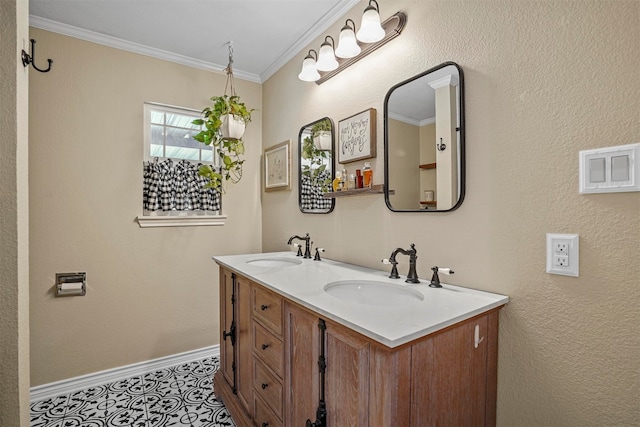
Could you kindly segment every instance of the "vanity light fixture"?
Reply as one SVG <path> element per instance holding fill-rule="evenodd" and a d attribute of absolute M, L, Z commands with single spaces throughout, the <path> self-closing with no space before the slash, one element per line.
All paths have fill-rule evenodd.
<path fill-rule="evenodd" d="M 318 55 L 318 59 L 316 65 L 317 71 L 332 71 L 338 68 L 339 65 L 336 59 L 334 51 L 334 47 L 335 43 L 334 39 L 330 36 L 326 36 L 324 41 L 321 45 Z"/>
<path fill-rule="evenodd" d="M 339 37 L 338 46 L 335 50 L 335 55 L 340 58 L 351 58 L 357 56 L 361 51 L 361 49 L 357 42 L 355 32 L 355 23 L 352 19 L 347 19 L 345 25 L 341 30 Z M 349 25 L 350 21 L 352 25 Z"/>
<path fill-rule="evenodd" d="M 398 12 L 382 22 L 381 27 L 383 33 L 382 38 L 372 42 L 363 42 L 360 36 L 362 28 L 356 34 L 355 24 L 351 19 L 347 19 L 345 26 L 341 29 L 338 48 L 335 47 L 334 39 L 330 36 L 326 36 L 315 59 L 310 52 L 316 53 L 312 48 L 304 59 L 301 73 L 297 77 L 303 81 L 314 81 L 319 85 L 353 64 L 401 34 L 408 16 L 403 12 Z M 363 14 L 363 25 L 372 26 L 369 22 L 376 20 L 371 16 L 375 13 L 379 23 L 378 6 L 376 0 L 370 0 L 369 5 Z M 351 36 L 355 33 L 357 37 Z M 375 3 L 375 7 L 370 4 Z"/>
<path fill-rule="evenodd" d="M 317 54 L 315 50 L 310 49 L 308 54 L 305 58 L 303 62 L 302 69 L 298 76 L 299 80 L 311 82 L 319 80 L 321 77 L 317 70 L 316 65 Z"/>
<path fill-rule="evenodd" d="M 358 40 L 364 43 L 373 43 L 381 40 L 385 37 L 385 32 L 380 23 L 379 7 L 376 0 L 370 0 L 368 6 L 363 13 L 360 29 L 356 35 Z M 371 5 L 375 2 L 375 6 Z"/>

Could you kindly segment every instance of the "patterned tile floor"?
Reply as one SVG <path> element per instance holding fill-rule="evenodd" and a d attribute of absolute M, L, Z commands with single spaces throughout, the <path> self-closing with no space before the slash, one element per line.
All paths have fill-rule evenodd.
<path fill-rule="evenodd" d="M 219 366 L 219 358 L 213 357 L 151 372 L 146 374 L 56 397 L 31 403 L 31 427 L 158 427 L 185 426 L 194 427 L 235 426 L 224 405 L 214 397 L 212 377 Z"/>

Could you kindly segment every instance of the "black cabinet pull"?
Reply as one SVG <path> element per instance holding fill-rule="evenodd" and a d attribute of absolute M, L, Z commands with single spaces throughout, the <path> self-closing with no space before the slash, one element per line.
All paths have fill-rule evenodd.
<path fill-rule="evenodd" d="M 269 346 L 269 344 L 262 344 L 261 346 L 262 350 L 266 350 Z"/>
<path fill-rule="evenodd" d="M 265 311 L 268 307 L 268 305 L 262 304 L 264 305 L 260 305 L 262 306 L 260 307 L 262 311 Z"/>
<path fill-rule="evenodd" d="M 261 427 L 268 427 L 269 425 L 269 423 L 265 422 L 264 421 L 261 425 Z"/>
<path fill-rule="evenodd" d="M 267 388 L 268 386 L 268 384 L 267 383 L 263 383 L 262 385 L 261 383 L 261 387 L 263 390 Z"/>
<path fill-rule="evenodd" d="M 223 340 L 227 341 L 226 340 L 226 338 L 231 336 L 232 334 L 232 332 L 225 332 L 227 331 L 223 332 Z"/>

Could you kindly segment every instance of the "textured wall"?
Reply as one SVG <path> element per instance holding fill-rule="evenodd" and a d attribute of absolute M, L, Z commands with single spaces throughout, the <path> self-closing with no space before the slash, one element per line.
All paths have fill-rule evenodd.
<path fill-rule="evenodd" d="M 640 2 L 634 1 L 506 1 L 502 2 L 409 0 L 380 2 L 383 18 L 403 9 L 409 16 L 403 35 L 319 87 L 296 79 L 305 50 L 319 47 L 321 40 L 317 40 L 264 84 L 264 145 L 296 136 L 301 126 L 326 115 L 338 121 L 371 106 L 378 110 L 378 155 L 374 162 L 376 184 L 383 181 L 383 101 L 388 87 L 445 61 L 456 61 L 465 72 L 467 133 L 467 197 L 459 210 L 441 214 L 404 214 L 388 212 L 381 195 L 338 199 L 332 215 L 305 215 L 298 212 L 296 191 L 263 194 L 263 250 L 285 250 L 287 236 L 309 231 L 315 243 L 327 249 L 326 257 L 374 267 L 396 247 L 415 242 L 419 253 L 418 273 L 425 278 L 431 265 L 452 266 L 456 271 L 449 282 L 508 295 L 512 298 L 501 314 L 498 386 L 498 425 L 503 426 L 628 426 L 640 424 L 640 244 L 640 193 L 578 195 L 578 150 L 640 142 Z M 545 274 L 545 232 L 580 234 L 581 266 L 579 279 Z M 359 23 L 359 15 L 368 2 L 363 1 L 347 15 Z M 326 33 L 337 37 L 342 19 Z"/>
<path fill-rule="evenodd" d="M 28 198 L 28 81 L 29 71 L 22 66 L 19 53 L 22 48 L 28 49 L 28 3 L 24 1 L 0 1 L 0 58 L 0 114 L 0 245 L 2 252 L 0 259 L 0 380 L 0 426 L 27 426 L 29 422 L 29 294 L 28 290 L 29 276 L 29 238 L 28 227 L 29 221 Z"/>
<path fill-rule="evenodd" d="M 226 225 L 221 227 L 140 228 L 134 220 L 142 210 L 143 102 L 148 101 L 200 109 L 207 105 L 209 97 L 224 92 L 225 75 L 198 70 L 32 28 L 31 36 L 37 39 L 40 54 L 54 59 L 53 70 L 47 74 L 31 73 L 30 82 L 31 323 L 32 386 L 199 348 L 218 343 L 218 272 L 211 255 L 261 251 L 260 179 L 261 131 L 261 85 L 237 80 L 236 90 L 256 112 L 246 134 L 246 169 L 241 183 L 229 189 L 223 200 L 223 211 L 229 216 Z M 87 296 L 55 299 L 53 292 L 55 272 L 86 271 L 88 278 Z"/>

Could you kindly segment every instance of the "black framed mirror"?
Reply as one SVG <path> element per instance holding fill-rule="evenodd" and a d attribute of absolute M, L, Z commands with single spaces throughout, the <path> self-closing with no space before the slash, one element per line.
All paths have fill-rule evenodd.
<path fill-rule="evenodd" d="M 299 210 L 304 213 L 323 214 L 332 212 L 335 205 L 335 198 L 323 198 L 323 194 L 330 191 L 331 185 L 335 172 L 335 158 L 334 123 L 330 118 L 325 117 L 300 128 L 298 143 Z"/>
<path fill-rule="evenodd" d="M 443 212 L 457 209 L 463 201 L 465 193 L 465 153 L 464 86 L 462 69 L 454 62 L 446 62 L 393 86 L 386 95 L 384 105 L 385 202 L 390 210 L 397 212 Z"/>

